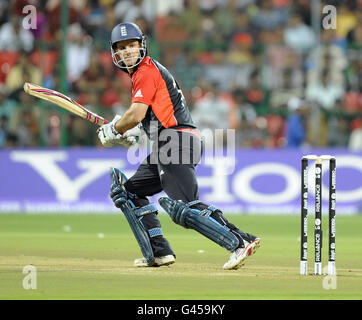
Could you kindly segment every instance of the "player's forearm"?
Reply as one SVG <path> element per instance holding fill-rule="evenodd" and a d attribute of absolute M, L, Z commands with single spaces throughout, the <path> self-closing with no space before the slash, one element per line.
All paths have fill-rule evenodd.
<path fill-rule="evenodd" d="M 131 107 L 124 113 L 120 120 L 119 119 L 115 125 L 115 130 L 121 133 L 123 133 L 139 124 L 144 118 L 146 114 L 148 107 L 146 104 L 140 103 L 132 103 Z"/>
<path fill-rule="evenodd" d="M 135 115 L 131 114 L 130 114 L 126 112 L 122 117 L 123 118 L 119 119 L 115 125 L 115 130 L 118 132 L 123 133 L 128 130 L 136 126 L 140 121 Z"/>

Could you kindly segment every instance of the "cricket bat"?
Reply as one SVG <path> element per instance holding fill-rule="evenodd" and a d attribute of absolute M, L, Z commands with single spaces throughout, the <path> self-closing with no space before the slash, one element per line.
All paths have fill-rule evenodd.
<path fill-rule="evenodd" d="M 61 93 L 54 90 L 48 89 L 35 84 L 28 83 L 24 83 L 24 91 L 29 94 L 36 97 L 50 102 L 78 116 L 100 126 L 104 124 L 108 123 L 108 121 L 102 117 L 87 109 L 74 100 L 67 96 Z"/>

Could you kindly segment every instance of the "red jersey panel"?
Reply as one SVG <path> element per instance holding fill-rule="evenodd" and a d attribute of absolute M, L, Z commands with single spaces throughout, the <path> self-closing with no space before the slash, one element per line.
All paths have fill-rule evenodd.
<path fill-rule="evenodd" d="M 132 103 L 137 102 L 147 104 L 149 107 L 145 118 L 142 122 L 144 129 L 149 136 L 151 130 L 150 125 L 156 123 L 158 133 L 164 128 L 196 128 L 181 90 L 171 74 L 167 69 L 155 60 L 146 56 L 140 64 L 135 72 L 131 75 L 132 81 Z"/>

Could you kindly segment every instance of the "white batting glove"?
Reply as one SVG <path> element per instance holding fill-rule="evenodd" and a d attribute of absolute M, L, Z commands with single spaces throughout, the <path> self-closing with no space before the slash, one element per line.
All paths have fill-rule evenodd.
<path fill-rule="evenodd" d="M 134 140 L 139 141 L 140 137 L 142 136 L 143 132 L 141 129 L 141 125 L 140 124 L 128 130 L 123 134 L 124 137 L 129 138 L 135 138 L 129 140 Z"/>
<path fill-rule="evenodd" d="M 121 115 L 117 115 L 112 119 L 111 123 L 113 123 L 114 125 L 118 122 L 119 118 L 120 120 L 122 116 Z"/>
<path fill-rule="evenodd" d="M 127 138 L 127 142 L 128 140 L 132 145 L 139 144 L 143 144 L 147 138 L 146 135 L 145 131 L 144 131 L 141 123 L 139 123 L 139 124 L 131 129 L 128 130 L 122 135 Z"/>
<path fill-rule="evenodd" d="M 112 147 L 116 144 L 119 144 L 121 140 L 125 140 L 122 136 L 122 134 L 117 132 L 114 127 L 114 123 L 111 122 L 102 126 L 98 129 L 98 137 L 104 147 Z"/>
<path fill-rule="evenodd" d="M 123 135 L 115 130 L 115 126 L 117 122 L 121 117 L 120 115 L 116 115 L 111 122 L 107 124 L 100 127 L 98 131 L 98 136 L 103 146 L 108 147 L 112 147 L 117 144 L 122 145 L 126 147 L 130 147 L 135 144 L 139 141 L 139 137 L 142 133 L 141 129 L 137 126 L 127 131 Z"/>

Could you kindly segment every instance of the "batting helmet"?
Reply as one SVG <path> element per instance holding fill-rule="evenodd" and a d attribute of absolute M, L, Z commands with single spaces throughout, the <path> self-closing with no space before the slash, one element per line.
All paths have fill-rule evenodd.
<path fill-rule="evenodd" d="M 146 42 L 146 38 L 143 34 L 140 28 L 136 24 L 127 22 L 125 23 L 121 23 L 115 26 L 112 31 L 111 36 L 111 41 L 110 41 L 112 57 L 114 64 L 120 68 L 124 69 L 127 68 L 132 68 L 138 65 L 143 59 L 147 55 Z M 116 44 L 121 41 L 125 41 L 126 40 L 137 40 L 141 43 L 141 48 L 139 48 L 139 58 L 136 63 L 131 66 L 126 66 L 125 64 L 116 53 L 117 49 Z"/>

